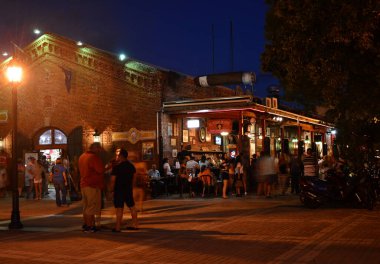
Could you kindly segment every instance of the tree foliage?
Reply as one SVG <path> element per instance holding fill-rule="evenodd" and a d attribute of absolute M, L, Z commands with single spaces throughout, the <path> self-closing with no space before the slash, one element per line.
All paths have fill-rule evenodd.
<path fill-rule="evenodd" d="M 374 128 L 378 128 L 380 113 L 380 0 L 285 0 L 266 0 L 270 8 L 267 15 L 266 28 L 266 37 L 268 41 L 261 59 L 264 71 L 272 72 L 280 81 L 285 90 L 286 99 L 299 102 L 308 109 L 312 109 L 316 106 L 326 106 L 329 110 L 326 115 L 327 119 L 336 124 L 339 132 L 338 138 L 343 145 L 351 144 L 353 139 L 358 136 L 372 133 Z"/>

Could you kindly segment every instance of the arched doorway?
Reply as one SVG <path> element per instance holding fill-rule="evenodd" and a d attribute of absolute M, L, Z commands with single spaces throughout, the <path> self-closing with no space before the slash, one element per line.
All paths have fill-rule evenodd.
<path fill-rule="evenodd" d="M 66 155 L 67 147 L 67 137 L 65 133 L 61 130 L 57 128 L 53 127 L 48 127 L 39 130 L 36 135 L 34 142 L 35 150 L 39 151 L 41 155 L 45 155 L 48 162 L 51 163 L 55 161 L 58 157 Z"/>
<path fill-rule="evenodd" d="M 41 164 L 45 170 L 45 176 L 43 176 L 42 187 L 43 197 L 49 197 L 54 199 L 55 195 L 55 190 L 53 185 L 48 183 L 48 176 L 52 169 L 55 164 L 57 158 L 61 156 L 64 160 L 64 165 L 69 166 L 68 160 L 66 159 L 67 153 L 67 146 L 68 140 L 66 135 L 63 131 L 58 128 L 54 127 L 46 127 L 37 131 L 33 140 L 34 150 L 40 152 L 38 153 Z"/>

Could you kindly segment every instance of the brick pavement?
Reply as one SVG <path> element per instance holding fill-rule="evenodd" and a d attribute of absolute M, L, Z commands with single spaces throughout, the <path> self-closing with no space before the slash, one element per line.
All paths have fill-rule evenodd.
<path fill-rule="evenodd" d="M 144 202 L 144 213 L 139 215 L 141 229 L 137 231 L 124 231 L 120 233 L 111 233 L 114 216 L 112 206 L 108 203 L 102 213 L 102 231 L 98 233 L 84 233 L 80 232 L 81 218 L 81 204 L 77 202 L 68 207 L 57 208 L 52 200 L 38 201 L 30 201 L 20 200 L 20 209 L 24 230 L 6 230 L 10 213 L 11 203 L 9 198 L 0 200 L 0 263 L 69 263 L 213 263 L 380 263 L 380 205 L 373 212 L 362 209 L 324 207 L 315 211 L 301 207 L 297 197 L 288 195 L 269 200 L 252 196 L 244 198 L 218 199 L 159 199 Z M 130 219 L 127 211 L 124 219 Z"/>

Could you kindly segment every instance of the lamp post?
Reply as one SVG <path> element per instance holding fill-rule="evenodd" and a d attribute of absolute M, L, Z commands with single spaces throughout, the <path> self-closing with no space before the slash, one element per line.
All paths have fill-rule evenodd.
<path fill-rule="evenodd" d="M 11 183 L 12 187 L 12 206 L 11 221 L 9 225 L 9 229 L 21 229 L 23 226 L 20 220 L 19 204 L 18 181 L 17 151 L 17 85 L 21 82 L 22 78 L 22 68 L 17 66 L 11 66 L 7 68 L 6 74 L 9 81 L 12 85 L 12 121 L 12 152 L 11 173 L 12 179 Z"/>

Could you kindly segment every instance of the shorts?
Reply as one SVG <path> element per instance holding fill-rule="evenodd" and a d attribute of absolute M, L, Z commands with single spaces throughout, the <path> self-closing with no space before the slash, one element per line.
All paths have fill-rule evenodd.
<path fill-rule="evenodd" d="M 266 175 L 267 179 L 266 177 L 266 183 L 270 184 L 274 184 L 278 182 L 278 178 L 277 174 L 269 174 L 271 175 Z"/>
<path fill-rule="evenodd" d="M 33 179 L 33 181 L 35 184 L 38 183 L 42 183 L 42 179 Z"/>
<path fill-rule="evenodd" d="M 83 214 L 88 215 L 100 215 L 101 211 L 101 191 L 99 188 L 87 187 L 83 187 L 81 191 L 82 193 L 83 213 Z"/>
<path fill-rule="evenodd" d="M 222 179 L 225 180 L 229 180 L 229 174 L 226 172 L 222 172 Z"/>
<path fill-rule="evenodd" d="M 130 208 L 134 207 L 135 204 L 133 196 L 133 191 L 131 190 L 124 190 L 122 191 L 115 191 L 114 194 L 114 207 L 117 208 L 124 208 L 124 203 Z"/>

